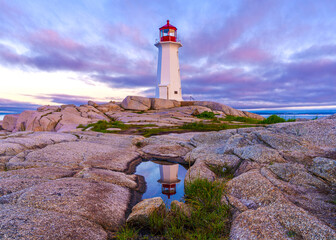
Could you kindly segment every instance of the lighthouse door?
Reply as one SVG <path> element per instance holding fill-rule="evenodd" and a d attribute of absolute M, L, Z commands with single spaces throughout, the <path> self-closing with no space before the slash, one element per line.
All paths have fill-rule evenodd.
<path fill-rule="evenodd" d="M 164 99 L 168 99 L 169 95 L 168 97 L 168 86 L 159 86 L 159 98 Z"/>

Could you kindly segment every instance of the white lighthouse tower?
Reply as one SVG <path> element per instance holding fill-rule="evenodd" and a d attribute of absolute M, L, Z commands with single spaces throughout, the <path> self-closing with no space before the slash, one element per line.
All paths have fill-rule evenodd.
<path fill-rule="evenodd" d="M 156 92 L 155 97 L 158 98 L 174 100 L 182 101 L 182 95 L 180 74 L 178 54 L 178 49 L 183 45 L 175 40 L 177 40 L 177 28 L 170 24 L 168 19 L 166 24 L 160 28 L 160 41 L 154 45 L 159 49 L 158 60 L 157 79 Z"/>

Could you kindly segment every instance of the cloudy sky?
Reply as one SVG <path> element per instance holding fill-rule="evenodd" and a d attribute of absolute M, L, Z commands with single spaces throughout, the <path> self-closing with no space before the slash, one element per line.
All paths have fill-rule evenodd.
<path fill-rule="evenodd" d="M 35 105 L 72 103 L 81 104 L 90 99 L 100 102 L 122 99 L 128 95 L 154 96 L 157 62 L 157 50 L 154 44 L 159 34 L 158 28 L 165 24 L 167 19 L 178 28 L 178 35 L 183 45 L 179 52 L 183 95 L 184 99 L 209 100 L 217 101 L 240 109 L 315 106 L 336 106 L 336 0 L 330 0 L 182 0 L 161 1 L 155 0 L 31 0 L 0 0 L 0 107 L 17 107 L 28 108 Z"/>

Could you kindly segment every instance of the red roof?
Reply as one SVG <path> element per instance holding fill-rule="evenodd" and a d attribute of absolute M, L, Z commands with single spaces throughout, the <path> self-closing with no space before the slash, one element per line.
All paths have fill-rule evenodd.
<path fill-rule="evenodd" d="M 167 24 L 163 26 L 160 28 L 159 27 L 160 30 L 165 29 L 174 29 L 176 32 L 177 28 L 169 23 L 169 20 L 167 20 Z"/>

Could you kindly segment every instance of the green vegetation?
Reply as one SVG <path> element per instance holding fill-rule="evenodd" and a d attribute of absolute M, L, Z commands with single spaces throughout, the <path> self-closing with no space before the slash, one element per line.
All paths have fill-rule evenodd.
<path fill-rule="evenodd" d="M 108 122 L 104 120 L 97 121 L 99 122 L 89 124 L 85 126 L 81 124 L 76 128 L 82 128 L 83 131 L 91 127 L 92 127 L 91 130 L 93 131 L 106 133 L 115 132 L 113 131 L 109 131 L 106 129 L 111 128 L 119 128 L 123 130 L 125 130 L 129 128 L 129 125 L 127 125 L 120 121 L 112 121 Z"/>
<path fill-rule="evenodd" d="M 272 115 L 270 116 L 266 119 L 265 120 L 258 122 L 261 124 L 271 124 L 285 122 L 294 122 L 295 120 L 296 119 L 291 119 L 285 120 L 285 119 L 280 117 L 276 115 Z"/>
<path fill-rule="evenodd" d="M 126 226 L 119 231 L 117 235 L 117 239 L 131 239 L 126 237 L 143 230 L 146 232 L 145 236 L 132 236 L 132 239 L 151 239 L 155 236 L 155 239 L 228 239 L 229 235 L 231 216 L 229 206 L 221 203 L 222 196 L 225 190 L 225 185 L 219 181 L 211 182 L 205 179 L 197 179 L 185 186 L 185 201 L 190 207 L 189 215 L 184 213 L 178 208 L 173 205 L 170 211 L 154 211 L 149 217 L 148 224 L 137 229 L 134 227 Z"/>
<path fill-rule="evenodd" d="M 221 165 L 213 165 L 209 164 L 207 165 L 210 170 L 216 174 L 216 176 L 221 177 L 219 178 L 232 179 L 234 176 L 234 170 L 233 168 L 226 165 L 227 164 Z"/>
<path fill-rule="evenodd" d="M 294 238 L 296 235 L 297 234 L 293 231 L 287 231 L 287 236 L 291 238 Z"/>
<path fill-rule="evenodd" d="M 224 118 L 222 118 L 219 120 L 226 121 L 230 121 L 228 122 L 234 121 L 247 123 L 254 124 L 259 124 L 260 122 L 260 120 L 252 118 L 245 117 L 241 117 L 237 116 L 228 115 Z"/>
<path fill-rule="evenodd" d="M 242 128 L 249 127 L 251 126 L 245 125 L 230 125 L 222 123 L 221 123 L 218 124 L 214 123 L 195 122 L 191 123 L 187 123 L 182 126 L 181 125 L 181 129 L 197 131 L 218 131 L 228 129 Z"/>
<path fill-rule="evenodd" d="M 211 119 L 215 118 L 215 114 L 213 112 L 205 111 L 200 114 L 196 115 L 198 118 L 205 119 Z"/>
<path fill-rule="evenodd" d="M 213 112 L 208 112 L 206 111 L 196 116 L 206 119 L 210 119 L 212 121 L 206 121 L 187 123 L 181 126 L 169 127 L 164 127 L 160 128 L 153 124 L 139 125 L 141 124 L 126 124 L 120 121 L 113 119 L 108 122 L 104 120 L 101 120 L 95 123 L 89 124 L 85 126 L 81 124 L 76 128 L 80 128 L 84 131 L 90 127 L 90 130 L 104 133 L 118 133 L 139 134 L 148 137 L 155 135 L 158 135 L 170 133 L 178 133 L 196 131 L 218 131 L 228 129 L 244 128 L 254 126 L 258 126 L 258 124 L 271 124 L 281 122 L 288 122 L 295 121 L 295 119 L 290 119 L 286 120 L 276 115 L 272 115 L 266 119 L 262 121 L 255 119 L 243 117 L 237 117 L 228 115 L 224 118 L 217 118 Z M 112 131 L 106 130 L 109 128 L 117 128 L 122 129 L 119 131 Z M 233 121 L 242 122 L 235 124 L 230 123 Z"/>
<path fill-rule="evenodd" d="M 126 224 L 125 226 L 124 226 L 117 232 L 116 239 L 124 240 L 135 239 L 139 236 L 138 235 L 139 230 L 137 230 L 134 228 L 133 228 Z"/>

